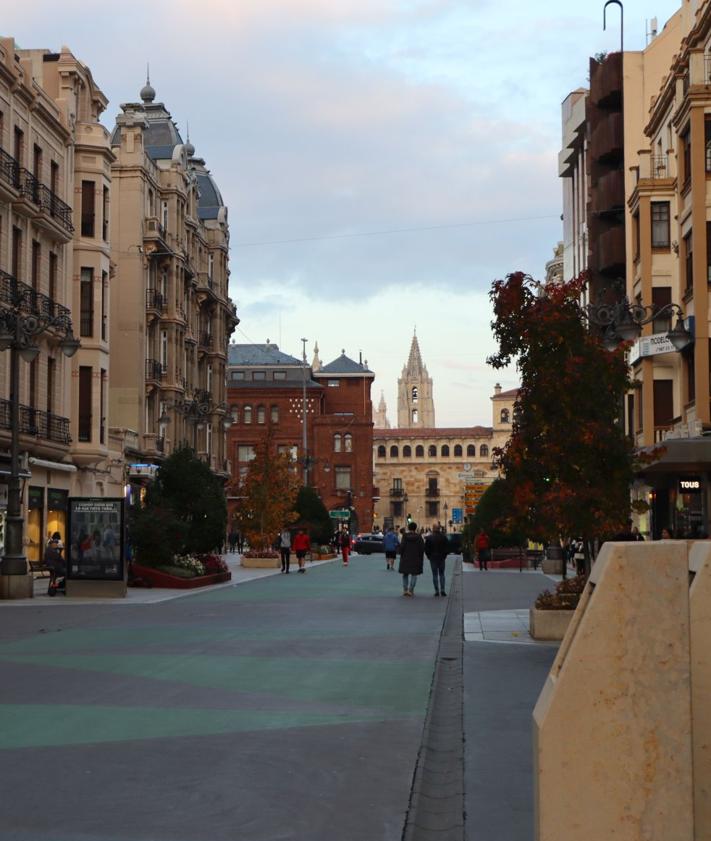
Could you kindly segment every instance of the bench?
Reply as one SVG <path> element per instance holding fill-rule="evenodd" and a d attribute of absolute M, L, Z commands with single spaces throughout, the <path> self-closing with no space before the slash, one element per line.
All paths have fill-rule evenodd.
<path fill-rule="evenodd" d="M 51 577 L 52 570 L 45 565 L 43 561 L 32 561 L 28 561 L 31 573 L 36 575 L 41 578 L 47 577 Z"/>

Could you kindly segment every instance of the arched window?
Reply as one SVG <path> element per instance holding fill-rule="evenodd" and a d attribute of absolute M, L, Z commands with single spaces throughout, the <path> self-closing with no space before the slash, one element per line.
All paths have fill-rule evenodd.
<path fill-rule="evenodd" d="M 450 449 L 448 445 L 443 445 L 441 448 L 441 456 L 444 457 L 449 457 L 450 453 Z"/>
<path fill-rule="evenodd" d="M 475 445 L 471 444 L 467 446 L 467 457 L 475 457 L 476 455 L 476 450 Z"/>
<path fill-rule="evenodd" d="M 344 448 L 345 452 L 352 452 L 352 434 L 344 434 Z"/>
<path fill-rule="evenodd" d="M 437 453 L 437 450 L 435 445 L 429 445 L 428 450 L 428 457 L 436 457 Z"/>
<path fill-rule="evenodd" d="M 412 453 L 411 446 L 409 445 L 405 445 L 403 448 L 403 457 L 408 458 L 412 457 Z"/>
<path fill-rule="evenodd" d="M 503 408 L 500 413 L 500 423 L 510 423 L 510 413 L 508 408 Z"/>
<path fill-rule="evenodd" d="M 270 414 L 271 422 L 275 424 L 279 422 L 279 407 L 275 405 L 271 405 Z"/>
<path fill-rule="evenodd" d="M 413 408 L 412 413 L 412 422 L 413 424 L 418 422 L 418 410 Z"/>
<path fill-rule="evenodd" d="M 231 407 L 231 413 L 232 423 L 235 424 L 239 423 L 239 415 L 240 415 L 238 406 L 235 405 Z"/>
<path fill-rule="evenodd" d="M 423 458 L 424 456 L 424 447 L 421 445 L 417 445 L 416 448 L 415 454 L 417 458 Z"/>
<path fill-rule="evenodd" d="M 383 445 L 379 445 L 377 449 L 377 457 L 380 458 L 385 458 L 386 456 L 386 447 Z"/>
<path fill-rule="evenodd" d="M 266 411 L 264 405 L 259 405 L 257 408 L 257 424 L 264 424 L 266 421 Z"/>
<path fill-rule="evenodd" d="M 390 447 L 390 457 L 393 458 L 398 458 L 399 456 L 399 450 L 397 446 L 394 445 Z"/>
<path fill-rule="evenodd" d="M 413 403 L 417 403 L 418 399 L 418 390 L 417 386 L 413 386 L 412 389 L 411 393 L 412 397 L 412 401 Z"/>
<path fill-rule="evenodd" d="M 458 444 L 454 446 L 454 456 L 457 457 L 462 457 L 463 453 L 462 446 Z"/>
<path fill-rule="evenodd" d="M 337 433 L 333 437 L 333 446 L 334 452 L 341 452 L 342 448 L 342 439 L 341 434 Z"/>
<path fill-rule="evenodd" d="M 252 409 L 251 405 L 245 405 L 243 412 L 243 420 L 245 424 L 252 424 Z"/>
<path fill-rule="evenodd" d="M 483 444 L 480 448 L 480 457 L 488 457 L 489 453 L 489 449 L 487 445 Z"/>

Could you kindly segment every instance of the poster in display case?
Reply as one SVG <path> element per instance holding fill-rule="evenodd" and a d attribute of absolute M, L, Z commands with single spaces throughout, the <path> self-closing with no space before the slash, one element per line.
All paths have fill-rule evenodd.
<path fill-rule="evenodd" d="M 94 580 L 122 580 L 124 576 L 124 498 L 69 498 L 69 511 L 67 551 L 67 575 L 69 579 Z"/>

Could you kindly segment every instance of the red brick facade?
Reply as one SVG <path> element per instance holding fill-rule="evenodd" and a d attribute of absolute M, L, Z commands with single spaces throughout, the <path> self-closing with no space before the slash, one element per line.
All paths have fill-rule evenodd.
<path fill-rule="evenodd" d="M 373 468 L 372 457 L 373 435 L 371 388 L 374 375 L 360 364 L 343 357 L 317 371 L 303 367 L 299 361 L 280 352 L 274 345 L 260 346 L 231 345 L 229 358 L 227 400 L 232 408 L 233 424 L 228 431 L 228 451 L 235 483 L 248 467 L 249 448 L 264 440 L 270 432 L 274 449 L 292 448 L 298 460 L 299 475 L 303 475 L 303 380 L 306 376 L 307 454 L 309 458 L 309 484 L 316 489 L 328 510 L 352 508 L 351 527 L 354 531 L 370 530 L 373 523 Z M 237 505 L 237 499 L 232 498 L 227 501 L 231 510 Z M 241 378 L 235 381 L 233 373 Z"/>

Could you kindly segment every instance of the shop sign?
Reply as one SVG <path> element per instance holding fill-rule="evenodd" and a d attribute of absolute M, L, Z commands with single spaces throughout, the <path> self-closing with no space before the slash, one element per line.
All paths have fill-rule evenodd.
<path fill-rule="evenodd" d="M 50 489 L 47 490 L 47 504 L 49 510 L 58 511 L 67 511 L 68 492 L 64 490 Z"/>
<path fill-rule="evenodd" d="M 635 342 L 629 353 L 629 361 L 632 365 L 640 359 L 666 353 L 671 353 L 676 352 L 676 348 L 668 338 L 666 333 L 660 333 L 638 338 Z"/>
<path fill-rule="evenodd" d="M 68 543 L 67 568 L 68 578 L 82 580 L 122 580 L 124 576 L 124 539 L 123 498 L 100 498 L 69 498 L 68 532 L 70 536 Z"/>
<path fill-rule="evenodd" d="M 686 477 L 678 479 L 678 494 L 699 494 L 702 490 L 702 485 L 700 477 Z"/>
<path fill-rule="evenodd" d="M 34 487 L 30 486 L 28 490 L 28 509 L 42 509 L 44 506 L 44 487 Z"/>

